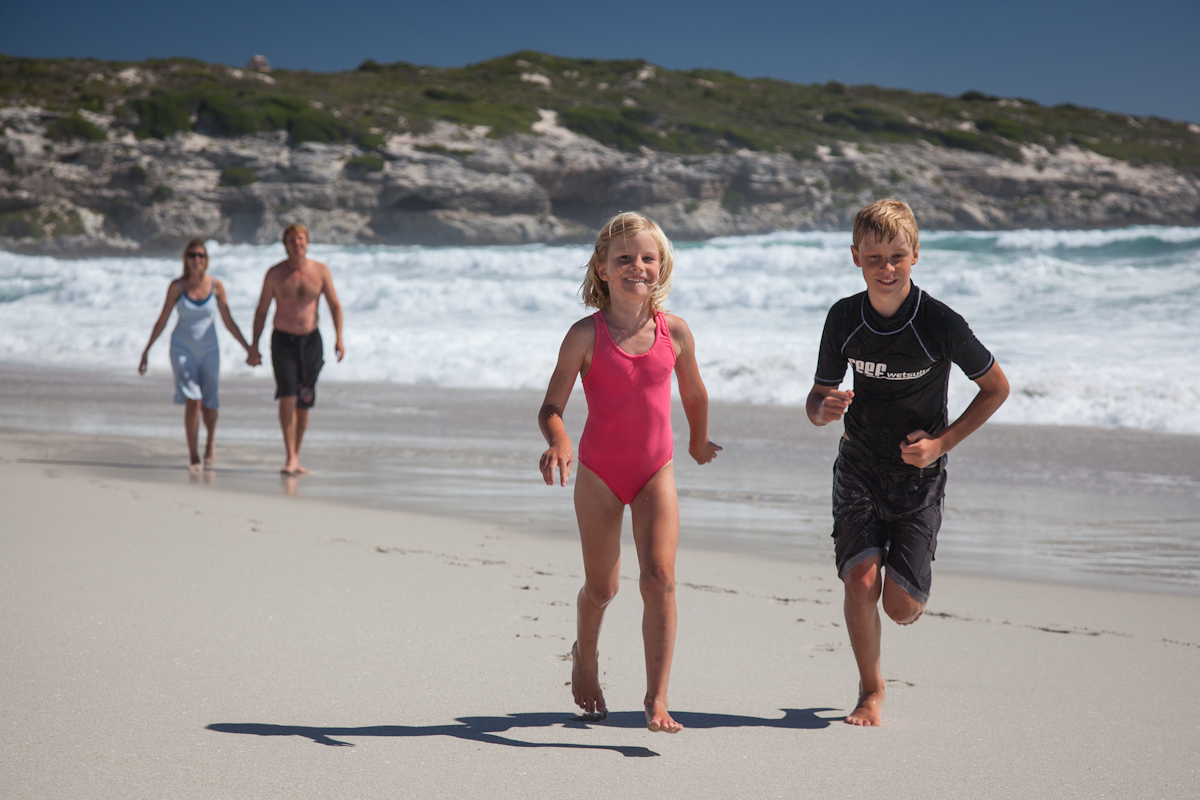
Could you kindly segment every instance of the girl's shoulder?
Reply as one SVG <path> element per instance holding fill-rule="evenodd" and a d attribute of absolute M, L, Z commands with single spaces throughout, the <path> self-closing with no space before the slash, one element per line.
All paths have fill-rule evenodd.
<path fill-rule="evenodd" d="M 589 315 L 580 319 L 572 324 L 565 337 L 566 341 L 575 342 L 590 345 L 594 338 L 596 329 L 596 324 L 594 318 L 595 315 Z"/>
<path fill-rule="evenodd" d="M 666 321 L 667 326 L 672 338 L 685 337 L 690 337 L 690 329 L 686 322 L 681 317 L 665 312 L 661 312 Z"/>

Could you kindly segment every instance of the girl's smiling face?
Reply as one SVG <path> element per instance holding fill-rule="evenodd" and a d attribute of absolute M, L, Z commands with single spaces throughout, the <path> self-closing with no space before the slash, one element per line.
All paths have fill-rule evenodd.
<path fill-rule="evenodd" d="M 608 284 L 610 297 L 618 295 L 636 301 L 645 301 L 649 299 L 653 288 L 658 282 L 660 267 L 660 254 L 657 241 L 649 231 L 642 231 L 633 236 L 613 241 L 609 249 L 605 262 L 598 266 L 599 277 Z"/>

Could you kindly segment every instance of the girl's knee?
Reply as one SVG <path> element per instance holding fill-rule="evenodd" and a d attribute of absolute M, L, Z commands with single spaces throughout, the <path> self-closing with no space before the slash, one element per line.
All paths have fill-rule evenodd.
<path fill-rule="evenodd" d="M 580 593 L 582 599 L 599 608 L 604 608 L 612 602 L 618 592 L 619 584 L 608 584 L 596 586 L 585 583 Z"/>
<path fill-rule="evenodd" d="M 663 595 L 673 592 L 675 588 L 675 578 L 673 568 L 665 565 L 652 565 L 642 570 L 639 581 L 640 588 L 643 595 Z"/>

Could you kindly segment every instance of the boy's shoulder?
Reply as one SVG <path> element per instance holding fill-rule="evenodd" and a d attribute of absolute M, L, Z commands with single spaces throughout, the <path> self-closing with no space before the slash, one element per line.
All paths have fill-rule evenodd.
<path fill-rule="evenodd" d="M 965 318 L 946 303 L 939 300 L 923 290 L 920 290 L 919 304 L 914 313 L 914 323 L 924 323 L 937 326 L 966 324 Z"/>

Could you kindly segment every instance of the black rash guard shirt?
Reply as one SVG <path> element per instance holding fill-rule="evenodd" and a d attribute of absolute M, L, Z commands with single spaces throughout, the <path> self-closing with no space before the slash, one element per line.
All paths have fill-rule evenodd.
<path fill-rule="evenodd" d="M 821 340 L 815 384 L 837 388 L 844 376 L 848 364 L 854 369 L 854 398 L 844 419 L 845 432 L 851 442 L 866 450 L 883 466 L 905 470 L 915 469 L 902 461 L 900 446 L 908 434 L 919 429 L 937 437 L 948 425 L 947 399 L 950 365 L 957 364 L 972 381 L 987 373 L 995 361 L 991 353 L 979 342 L 964 319 L 946 305 L 925 293 L 914 284 L 900 309 L 888 319 L 875 312 L 865 292 L 837 301 L 829 311 Z"/>

